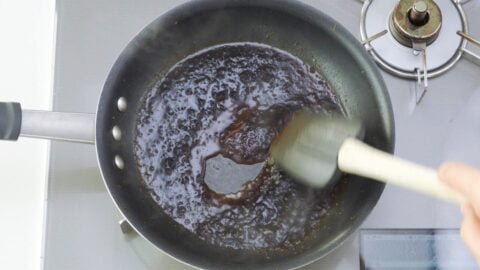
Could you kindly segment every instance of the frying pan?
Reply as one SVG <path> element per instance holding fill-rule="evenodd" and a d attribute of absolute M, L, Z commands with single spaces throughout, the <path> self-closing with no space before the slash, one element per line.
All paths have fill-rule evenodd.
<path fill-rule="evenodd" d="M 20 136 L 37 137 L 87 143 L 95 143 L 99 165 L 106 186 L 118 208 L 137 232 L 160 249 L 182 262 L 201 268 L 214 269 L 273 269 L 296 268 L 320 258 L 342 243 L 363 221 L 377 202 L 384 188 L 384 184 L 348 175 L 348 183 L 338 197 L 338 201 L 324 218 L 323 229 L 315 232 L 308 247 L 302 250 L 268 258 L 255 251 L 242 251 L 219 247 L 205 242 L 186 230 L 176 225 L 161 209 L 148 193 L 137 167 L 134 157 L 134 147 L 136 122 L 145 96 L 159 80 L 175 63 L 191 54 L 214 45 L 236 42 L 253 42 L 266 44 L 288 52 L 301 59 L 320 73 L 332 88 L 347 115 L 363 120 L 366 130 L 365 142 L 373 146 L 388 152 L 393 152 L 394 130 L 392 109 L 385 85 L 376 67 L 362 47 L 342 26 L 321 12 L 297 2 L 280 0 L 255 0 L 221 1 L 208 0 L 190 2 L 174 9 L 158 18 L 139 33 L 123 51 L 112 68 L 102 91 L 96 114 L 66 113 L 22 110 L 18 103 L 0 103 L 0 139 L 16 140 Z"/>

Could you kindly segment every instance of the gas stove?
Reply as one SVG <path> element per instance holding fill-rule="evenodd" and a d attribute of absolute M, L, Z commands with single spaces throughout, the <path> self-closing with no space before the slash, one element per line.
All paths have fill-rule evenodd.
<path fill-rule="evenodd" d="M 396 155 L 434 168 L 446 160 L 460 160 L 480 168 L 480 68 L 479 63 L 480 48 L 475 40 L 480 39 L 480 1 L 436 0 L 410 1 L 409 5 L 401 6 L 394 0 L 304 0 L 303 2 L 328 14 L 351 32 L 360 41 L 378 64 L 389 90 L 395 115 L 396 133 Z M 97 164 L 94 146 L 59 142 L 52 142 L 50 152 L 43 258 L 43 269 L 189 269 L 172 259 L 132 232 L 128 233 L 128 224 L 123 222 L 104 186 Z M 461 214 L 456 206 L 423 196 L 401 188 L 388 185 L 377 205 L 359 230 L 342 245 L 326 257 L 303 269 L 360 269 L 363 263 L 366 269 L 408 269 L 418 265 L 430 269 L 429 258 L 436 257 L 438 264 L 450 269 L 476 269 L 472 259 L 458 238 L 458 229 L 461 222 Z M 108 73 L 116 58 L 132 37 L 146 25 L 164 12 L 186 1 L 170 0 L 85 0 L 85 1 L 57 1 L 57 32 L 54 97 L 54 110 L 63 111 L 95 112 L 98 98 Z M 412 31 L 411 21 L 428 29 Z M 404 251 L 402 256 L 391 257 L 399 251 Z"/>

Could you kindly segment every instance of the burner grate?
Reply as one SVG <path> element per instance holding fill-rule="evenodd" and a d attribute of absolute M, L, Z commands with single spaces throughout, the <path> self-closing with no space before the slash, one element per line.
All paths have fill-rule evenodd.
<path fill-rule="evenodd" d="M 469 28 L 463 7 L 473 0 L 364 0 L 361 14 L 360 29 L 362 43 L 380 67 L 392 74 L 399 77 L 416 81 L 415 94 L 415 100 L 418 105 L 428 90 L 428 80 L 441 75 L 450 69 L 463 57 L 468 59 L 480 66 L 480 56 L 467 48 L 467 43 L 480 46 L 480 41 L 469 34 Z"/>

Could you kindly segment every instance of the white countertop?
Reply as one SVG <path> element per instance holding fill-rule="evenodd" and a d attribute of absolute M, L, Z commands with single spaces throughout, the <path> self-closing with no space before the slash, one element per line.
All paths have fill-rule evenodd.
<path fill-rule="evenodd" d="M 30 139 L 21 139 L 17 142 L 0 142 L 0 215 L 3 219 L 0 223 L 0 229 L 2 236 L 0 243 L 0 269 L 22 270 L 41 269 L 41 264 L 43 219 L 48 158 L 47 154 L 48 142 Z M 13 101 L 20 102 L 23 108 L 46 110 L 50 108 L 52 88 L 54 54 L 55 0 L 9 0 L 0 0 L 0 33 L 2 33 L 0 48 L 0 101 Z"/>

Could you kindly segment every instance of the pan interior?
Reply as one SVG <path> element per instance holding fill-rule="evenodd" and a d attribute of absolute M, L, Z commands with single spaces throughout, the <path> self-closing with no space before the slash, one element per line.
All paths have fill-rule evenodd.
<path fill-rule="evenodd" d="M 140 172 L 153 198 L 165 213 L 183 227 L 205 242 L 219 247 L 240 250 L 260 251 L 267 257 L 274 258 L 281 253 L 303 250 L 311 245 L 307 240 L 320 229 L 322 217 L 329 211 L 344 183 L 329 189 L 316 190 L 300 185 L 267 160 L 270 144 L 293 114 L 300 110 L 326 114 L 343 113 L 336 98 L 318 73 L 312 68 L 286 52 L 256 43 L 235 43 L 214 46 L 181 60 L 154 87 L 145 99 L 138 123 L 135 150 Z M 219 155 L 239 165 L 265 163 L 259 175 L 253 178 L 239 192 L 224 194 L 213 192 L 205 183 L 206 163 Z M 229 170 L 220 180 L 225 182 L 236 176 Z M 219 170 L 227 164 L 218 162 Z M 252 168 L 242 166 L 244 171 Z"/>

